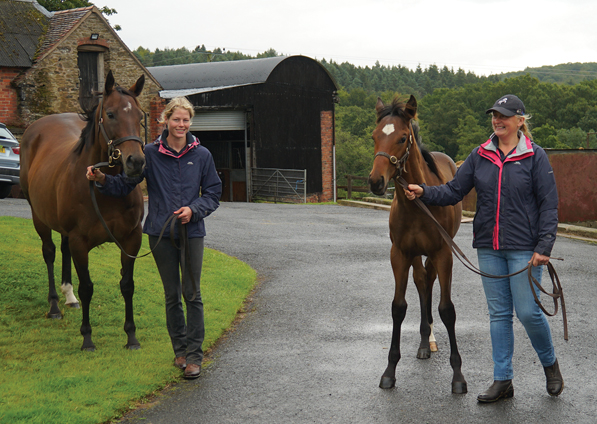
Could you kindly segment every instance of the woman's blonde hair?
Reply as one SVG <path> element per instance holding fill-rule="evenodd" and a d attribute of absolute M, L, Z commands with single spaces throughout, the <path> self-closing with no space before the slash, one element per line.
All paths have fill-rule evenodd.
<path fill-rule="evenodd" d="M 160 124 L 165 124 L 173 114 L 176 108 L 180 108 L 185 110 L 189 112 L 190 118 L 192 119 L 194 115 L 194 109 L 192 105 L 186 97 L 175 97 L 167 104 L 161 115 Z"/>
<path fill-rule="evenodd" d="M 516 115 L 519 117 L 525 118 L 524 119 L 523 123 L 520 129 L 525 136 L 532 140 L 532 135 L 530 129 L 530 124 L 527 124 L 527 121 L 531 119 L 531 115 L 530 115 L 524 114 L 526 115 Z"/>

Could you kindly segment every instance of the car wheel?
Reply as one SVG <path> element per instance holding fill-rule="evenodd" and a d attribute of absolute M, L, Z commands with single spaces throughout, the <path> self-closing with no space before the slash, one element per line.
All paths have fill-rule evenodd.
<path fill-rule="evenodd" d="M 12 185 L 13 184 L 4 183 L 0 183 L 0 199 L 4 199 L 5 198 L 11 193 Z"/>

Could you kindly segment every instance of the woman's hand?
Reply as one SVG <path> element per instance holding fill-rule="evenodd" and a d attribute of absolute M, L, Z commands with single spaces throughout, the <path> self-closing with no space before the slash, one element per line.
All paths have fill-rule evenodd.
<path fill-rule="evenodd" d="M 178 210 L 173 213 L 177 215 L 178 215 L 177 219 L 180 219 L 182 224 L 186 224 L 191 221 L 190 220 L 192 216 L 192 211 L 189 207 L 185 206 L 183 207 L 182 207 Z"/>
<path fill-rule="evenodd" d="M 551 257 L 542 255 L 536 252 L 535 251 L 533 255 L 529 263 L 531 263 L 533 267 L 534 266 L 547 265 L 548 262 L 549 264 L 550 258 Z"/>
<path fill-rule="evenodd" d="M 413 200 L 417 197 L 421 197 L 423 194 L 424 190 L 421 186 L 414 184 L 409 184 L 408 186 L 408 190 L 404 189 L 405 194 L 408 199 L 412 201 Z"/>
<path fill-rule="evenodd" d="M 99 184 L 104 185 L 105 183 L 105 174 L 103 173 L 98 169 L 93 170 L 93 166 L 88 166 L 87 169 L 86 176 L 88 180 L 93 181 L 97 181 Z"/>

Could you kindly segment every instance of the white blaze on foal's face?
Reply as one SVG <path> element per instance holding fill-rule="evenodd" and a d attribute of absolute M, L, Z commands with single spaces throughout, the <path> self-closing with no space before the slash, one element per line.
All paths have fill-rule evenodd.
<path fill-rule="evenodd" d="M 132 108 L 132 106 L 130 102 L 127 102 L 127 105 L 123 110 L 128 113 Z"/>
<path fill-rule="evenodd" d="M 389 136 L 391 134 L 395 131 L 395 129 L 394 124 L 387 124 L 382 130 L 382 132 Z"/>

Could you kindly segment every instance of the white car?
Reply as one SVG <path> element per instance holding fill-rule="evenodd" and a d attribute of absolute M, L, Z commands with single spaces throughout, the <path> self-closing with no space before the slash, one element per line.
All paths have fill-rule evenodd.
<path fill-rule="evenodd" d="M 10 193 L 13 185 L 19 184 L 20 164 L 20 145 L 16 138 L 7 128 L 5 124 L 0 123 L 0 199 L 6 198 Z"/>

